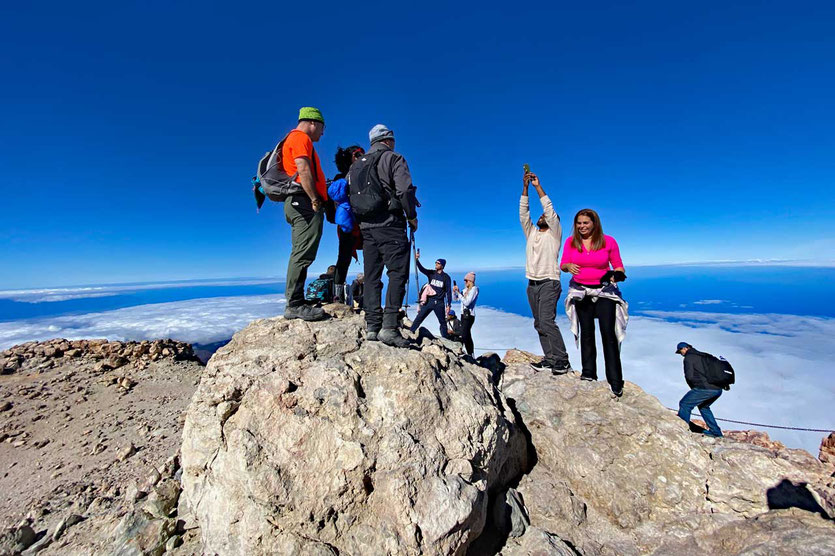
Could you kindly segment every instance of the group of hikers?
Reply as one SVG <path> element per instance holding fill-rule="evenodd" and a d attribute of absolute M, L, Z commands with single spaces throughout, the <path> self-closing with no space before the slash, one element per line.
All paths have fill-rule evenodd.
<path fill-rule="evenodd" d="M 291 227 L 292 248 L 287 267 L 285 318 L 315 321 L 328 318 L 323 309 L 305 298 L 306 271 L 316 258 L 325 218 L 336 225 L 339 245 L 337 262 L 319 279 L 333 284 L 320 300 L 347 302 L 365 313 L 366 339 L 401 348 L 410 347 L 411 341 L 400 333 L 401 312 L 410 268 L 410 248 L 418 225 L 416 192 L 405 157 L 395 151 L 394 132 L 380 123 L 369 130 L 369 150 L 357 145 L 338 149 L 335 158 L 338 174 L 328 183 L 313 145 L 324 134 L 325 120 L 317 108 L 304 107 L 299 112 L 298 125 L 262 161 L 254 188 L 259 207 L 265 196 L 283 201 L 286 220 Z M 540 362 L 530 364 L 534 371 L 561 375 L 573 370 L 556 319 L 556 307 L 562 292 L 560 272 L 572 275 L 563 305 L 575 340 L 581 349 L 581 380 L 598 380 L 595 319 L 599 324 L 606 374 L 613 398 L 621 398 L 624 388 L 620 351 L 628 320 L 628 306 L 617 284 L 627 279 L 617 240 L 604 234 L 598 213 L 591 209 L 580 210 L 574 217 L 572 232 L 564 243 L 560 220 L 537 175 L 525 164 L 518 216 L 526 239 L 527 296 L 544 356 Z M 420 294 L 420 307 L 410 329 L 414 333 L 432 312 L 437 316 L 441 337 L 461 340 L 469 357 L 474 353 L 472 334 L 478 293 L 475 272 L 467 272 L 462 291 L 445 271 L 446 260 L 438 258 L 431 270 L 421 265 L 419 249 L 414 250 L 415 267 L 429 279 Z M 704 434 L 723 436 L 709 407 L 733 381 L 733 371 L 728 363 L 681 342 L 675 351 L 684 357 L 685 378 L 691 389 L 681 400 L 679 416 L 690 424 L 690 412 L 698 406 L 708 427 Z M 361 248 L 365 267 L 348 292 L 345 285 L 349 264 Z M 530 214 L 529 189 L 533 185 L 542 206 L 542 214 L 533 225 Z M 382 274 L 385 269 L 389 281 L 384 306 L 382 302 Z M 460 321 L 451 306 L 454 299 L 460 302 Z"/>

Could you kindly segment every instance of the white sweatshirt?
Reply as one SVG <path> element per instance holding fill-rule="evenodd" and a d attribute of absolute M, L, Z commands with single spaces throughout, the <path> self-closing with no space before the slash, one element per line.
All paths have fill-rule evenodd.
<path fill-rule="evenodd" d="M 546 221 L 549 227 L 545 232 L 541 231 L 531 222 L 528 196 L 524 195 L 520 198 L 519 215 L 521 224 L 527 240 L 526 251 L 526 277 L 530 280 L 560 280 L 559 255 L 562 242 L 562 232 L 560 220 L 554 209 L 550 199 L 547 195 L 540 198 Z"/>

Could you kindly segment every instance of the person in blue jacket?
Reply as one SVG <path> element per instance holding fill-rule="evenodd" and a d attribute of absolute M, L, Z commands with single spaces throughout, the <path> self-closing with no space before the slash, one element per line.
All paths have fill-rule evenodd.
<path fill-rule="evenodd" d="M 337 226 L 338 244 L 338 255 L 334 280 L 334 289 L 339 302 L 345 303 L 347 298 L 345 288 L 347 273 L 352 257 L 358 260 L 357 251 L 362 248 L 362 241 L 360 232 L 353 215 L 349 201 L 348 187 L 346 176 L 353 162 L 364 154 L 362 147 L 356 145 L 345 148 L 338 147 L 335 158 L 338 173 L 328 187 L 328 194 L 335 204 L 335 214 L 334 219 Z"/>
<path fill-rule="evenodd" d="M 417 250 L 414 257 L 418 269 L 429 279 L 429 283 L 435 291 L 434 295 L 428 296 L 425 304 L 421 308 L 410 329 L 413 333 L 430 313 L 434 312 L 439 322 L 441 337 L 449 338 L 446 316 L 450 313 L 452 298 L 451 278 L 443 271 L 446 264 L 446 259 L 436 259 L 434 270 L 427 269 L 419 262 L 420 254 Z"/>

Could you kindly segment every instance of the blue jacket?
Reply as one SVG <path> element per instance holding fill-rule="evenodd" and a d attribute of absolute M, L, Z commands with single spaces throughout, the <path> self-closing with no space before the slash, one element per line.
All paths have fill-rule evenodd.
<path fill-rule="evenodd" d="M 335 222 L 343 232 L 349 233 L 353 231 L 355 224 L 354 217 L 349 202 L 347 179 L 341 178 L 332 182 L 328 188 L 328 196 L 336 203 Z"/>

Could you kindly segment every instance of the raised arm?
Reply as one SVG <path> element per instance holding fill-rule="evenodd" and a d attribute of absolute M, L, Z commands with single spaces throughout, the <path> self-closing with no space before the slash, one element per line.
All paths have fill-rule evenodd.
<path fill-rule="evenodd" d="M 415 259 L 416 265 L 419 271 L 425 275 L 431 278 L 435 271 L 433 270 L 426 269 L 419 261 L 419 255 L 416 255 Z"/>
<path fill-rule="evenodd" d="M 556 240 L 558 244 L 562 242 L 562 232 L 560 220 L 553 207 L 553 203 L 547 195 L 540 183 L 538 176 L 530 173 L 531 183 L 535 188 L 539 196 L 543 209 L 544 216 L 549 228 L 548 233 L 552 235 Z"/>

